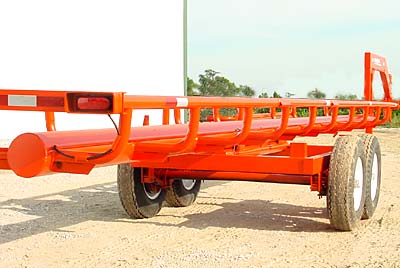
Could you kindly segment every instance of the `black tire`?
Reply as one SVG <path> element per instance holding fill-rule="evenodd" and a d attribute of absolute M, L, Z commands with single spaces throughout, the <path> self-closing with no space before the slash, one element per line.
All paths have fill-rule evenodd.
<path fill-rule="evenodd" d="M 329 172 L 327 198 L 327 204 L 328 216 L 332 225 L 338 230 L 349 231 L 357 227 L 363 214 L 365 198 L 365 171 L 366 169 L 364 148 L 363 143 L 359 137 L 355 136 L 344 136 L 337 139 L 334 146 L 330 161 Z"/>
<path fill-rule="evenodd" d="M 377 206 L 379 200 L 381 180 L 381 152 L 379 142 L 377 137 L 373 135 L 369 134 L 364 134 L 359 136 L 364 144 L 364 148 L 366 160 L 366 195 L 363 215 L 361 219 L 370 219 L 373 215 Z"/>
<path fill-rule="evenodd" d="M 165 190 L 160 188 L 155 191 L 151 191 L 151 187 L 155 188 L 155 185 L 143 183 L 141 181 L 141 168 L 132 168 L 130 164 L 120 164 L 118 167 L 118 180 L 117 178 L 119 195 L 122 205 L 129 216 L 136 219 L 149 218 L 155 216 L 160 210 L 162 206 L 162 203 L 165 199 Z"/>
<path fill-rule="evenodd" d="M 173 181 L 171 186 L 167 189 L 166 194 L 166 201 L 170 206 L 175 207 L 185 207 L 189 206 L 194 203 L 200 190 L 201 186 L 201 180 L 186 180 L 177 179 Z M 185 182 L 191 182 L 193 183 L 185 184 Z"/>

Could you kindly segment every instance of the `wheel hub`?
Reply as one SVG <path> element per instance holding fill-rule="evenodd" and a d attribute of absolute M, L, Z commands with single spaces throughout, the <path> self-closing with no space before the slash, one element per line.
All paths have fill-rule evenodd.
<path fill-rule="evenodd" d="M 154 184 L 144 183 L 143 186 L 144 192 L 147 197 L 152 200 L 154 200 L 158 198 L 160 196 L 161 192 L 161 188 Z"/>
<path fill-rule="evenodd" d="M 184 179 L 182 181 L 182 185 L 185 189 L 189 191 L 193 189 L 196 183 L 196 180 Z"/>

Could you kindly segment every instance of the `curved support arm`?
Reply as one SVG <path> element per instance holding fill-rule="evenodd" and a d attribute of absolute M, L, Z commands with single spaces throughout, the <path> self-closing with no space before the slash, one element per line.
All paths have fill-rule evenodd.
<path fill-rule="evenodd" d="M 96 157 L 96 155 L 88 156 L 87 160 L 94 164 L 102 164 L 110 162 L 124 152 L 128 145 L 131 129 L 132 109 L 127 109 L 121 114 L 120 119 L 119 128 L 120 136 L 119 134 L 113 143 L 109 153 Z"/>
<path fill-rule="evenodd" d="M 181 112 L 180 109 L 176 108 L 174 110 L 174 118 L 175 124 L 182 124 L 181 116 Z"/>
<path fill-rule="evenodd" d="M 337 106 L 333 106 L 331 110 L 331 121 L 328 125 L 324 126 L 321 127 L 316 129 L 317 131 L 322 133 L 325 132 L 325 133 L 330 131 L 336 126 L 337 122 L 339 108 Z"/>
<path fill-rule="evenodd" d="M 381 107 L 377 107 L 375 113 L 375 119 L 368 123 L 367 123 L 366 127 L 373 127 L 379 124 L 380 120 L 380 117 L 382 109 Z"/>
<path fill-rule="evenodd" d="M 162 152 L 177 153 L 181 153 L 191 151 L 194 149 L 197 143 L 197 138 L 199 126 L 200 118 L 200 108 L 190 108 L 190 115 L 188 127 L 188 132 L 185 138 L 183 138 L 180 142 L 176 143 L 170 143 L 140 142 L 135 144 L 135 149 L 146 152 Z"/>
<path fill-rule="evenodd" d="M 312 131 L 315 127 L 315 123 L 317 115 L 317 107 L 310 107 L 310 121 L 308 126 L 304 129 L 302 133 L 299 134 L 303 135 L 306 135 Z"/>
<path fill-rule="evenodd" d="M 47 112 L 46 110 L 45 115 L 46 127 L 47 131 L 56 131 L 55 120 L 55 116 L 54 112 Z"/>
<path fill-rule="evenodd" d="M 341 126 L 337 126 L 338 130 L 340 128 L 341 130 L 345 130 L 349 128 L 355 123 L 354 121 L 355 117 L 356 107 L 350 107 L 349 110 L 350 110 L 348 122 L 345 123 Z"/>
<path fill-rule="evenodd" d="M 168 125 L 170 122 L 170 109 L 168 108 L 164 108 L 163 111 L 163 125 Z M 174 116 L 174 120 L 175 124 L 182 124 L 181 116 L 181 112 L 180 109 L 176 108 L 173 109 Z"/>
<path fill-rule="evenodd" d="M 96 154 L 71 150 L 57 150 L 57 147 L 54 147 L 54 158 L 53 162 L 57 162 L 61 158 L 73 159 L 74 162 L 82 162 L 95 165 L 104 164 L 112 161 L 121 155 L 125 151 L 128 146 L 131 128 L 132 113 L 132 109 L 127 109 L 120 114 L 119 131 L 119 135 L 117 136 L 112 144 L 110 149 L 100 154 Z"/>
<path fill-rule="evenodd" d="M 383 124 L 384 123 L 388 121 L 389 119 L 390 121 L 391 116 L 392 108 L 391 110 L 388 106 L 387 108 L 384 108 L 384 117 L 380 120 L 378 121 L 377 125 Z M 380 118 L 379 116 L 378 118 Z"/>
<path fill-rule="evenodd" d="M 315 106 L 311 107 L 309 107 L 309 121 L 308 125 L 299 130 L 290 130 L 285 133 L 285 134 L 294 135 L 306 135 L 310 132 L 316 127 L 315 124 L 316 119 L 317 115 L 317 107 Z"/>
<path fill-rule="evenodd" d="M 162 115 L 163 114 L 162 124 L 164 125 L 168 125 L 170 121 L 170 109 L 166 108 L 164 108 L 163 111 Z"/>
<path fill-rule="evenodd" d="M 269 139 L 271 140 L 275 140 L 279 139 L 279 137 L 283 135 L 287 129 L 290 113 L 290 106 L 279 107 L 282 109 L 282 113 L 280 126 L 273 131 L 263 130 L 255 132 L 250 133 L 249 135 L 249 139 L 261 139 L 265 140 Z"/>
<path fill-rule="evenodd" d="M 355 129 L 364 128 L 366 125 L 367 124 L 370 110 L 370 107 L 366 106 L 367 107 L 363 107 L 363 118 L 360 122 L 355 125 L 353 125 L 354 130 Z"/>
<path fill-rule="evenodd" d="M 276 140 L 283 135 L 287 128 L 290 115 L 290 107 L 284 106 L 286 107 L 282 107 L 282 111 L 281 124 L 279 128 L 268 136 L 268 139 L 275 140 Z"/>
<path fill-rule="evenodd" d="M 245 116 L 245 109 L 243 108 L 239 108 L 238 111 L 238 120 L 243 120 Z"/>
<path fill-rule="evenodd" d="M 216 122 L 220 122 L 221 120 L 220 112 L 219 111 L 219 107 L 215 107 L 214 109 L 213 107 L 213 121 Z"/>
<path fill-rule="evenodd" d="M 276 118 L 276 107 L 271 107 L 270 110 L 270 114 L 272 119 Z"/>
<path fill-rule="evenodd" d="M 251 107 L 246 107 L 248 108 L 244 108 L 244 114 L 243 127 L 241 131 L 237 134 L 230 134 L 217 137 L 199 137 L 199 143 L 204 144 L 220 145 L 229 146 L 237 145 L 238 144 L 245 140 L 249 134 L 251 129 L 252 120 L 253 116 L 253 108 Z"/>

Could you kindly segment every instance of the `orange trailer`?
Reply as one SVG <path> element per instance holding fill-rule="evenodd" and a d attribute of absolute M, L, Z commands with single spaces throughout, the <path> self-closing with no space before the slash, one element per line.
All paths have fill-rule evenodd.
<path fill-rule="evenodd" d="M 371 218 L 378 203 L 381 174 L 381 156 L 378 140 L 372 133 L 374 127 L 389 120 L 393 109 L 398 109 L 398 103 L 394 102 L 391 93 L 392 78 L 388 71 L 386 59 L 375 54 L 365 53 L 365 77 L 364 100 L 355 101 L 294 99 L 266 99 L 202 97 L 133 96 L 120 93 L 25 90 L 0 90 L 0 110 L 45 111 L 47 132 L 21 134 L 13 140 L 8 148 L 0 148 L 0 169 L 12 169 L 18 176 L 27 178 L 61 172 L 67 173 L 88 174 L 96 167 L 118 164 L 118 185 L 121 202 L 129 216 L 136 218 L 147 218 L 157 215 L 165 199 L 171 206 L 187 206 L 195 202 L 202 180 L 237 180 L 310 185 L 310 190 L 319 192 L 319 196 L 327 196 L 328 215 L 333 226 L 340 230 L 351 230 L 357 226 L 361 218 L 366 219 Z M 119 124 L 114 123 L 116 129 L 56 131 L 55 112 L 108 115 L 119 114 Z M 367 133 L 360 135 L 343 135 L 338 137 L 334 146 L 311 145 L 291 141 L 297 136 L 316 136 L 321 133 L 337 134 L 343 131 L 348 132 L 355 129 L 363 129 Z M 148 126 L 148 117 L 144 118 L 143 127 L 131 127 L 132 111 L 137 109 L 159 109 L 163 111 L 162 126 Z M 373 100 L 372 82 L 375 71 L 380 74 L 384 91 L 384 99 L 380 101 Z M 219 115 L 222 108 L 236 109 L 238 114 L 230 118 Z M 202 121 L 201 114 L 204 109 L 210 109 L 214 112 L 206 121 Z M 189 113 L 188 123 L 182 121 L 182 110 Z M 266 108 L 269 112 L 265 114 L 254 113 L 257 108 Z M 296 116 L 301 109 L 304 117 Z M 170 119 L 174 119 L 175 124 L 170 124 Z"/>

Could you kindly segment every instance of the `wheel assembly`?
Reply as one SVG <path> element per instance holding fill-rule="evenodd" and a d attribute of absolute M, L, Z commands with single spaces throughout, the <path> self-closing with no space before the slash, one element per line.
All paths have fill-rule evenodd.
<path fill-rule="evenodd" d="M 201 184 L 201 180 L 185 179 L 175 179 L 171 185 L 166 192 L 166 200 L 169 205 L 175 207 L 184 207 L 189 206 L 194 203 L 200 190 Z"/>
<path fill-rule="evenodd" d="M 379 142 L 376 136 L 368 134 L 364 134 L 360 136 L 360 137 L 364 145 L 364 148 L 366 160 L 366 175 L 365 186 L 366 190 L 364 210 L 363 214 L 362 219 L 368 219 L 372 217 L 374 213 L 377 206 L 379 200 L 381 180 L 381 152 Z"/>
<path fill-rule="evenodd" d="M 162 203 L 165 199 L 165 190 L 154 183 L 143 183 L 141 179 L 142 176 L 140 168 L 132 168 L 130 164 L 120 164 L 118 167 L 118 187 L 120 200 L 125 210 L 130 217 L 139 219 L 144 218 L 149 218 L 155 216 L 160 210 L 162 206 Z"/>
<path fill-rule="evenodd" d="M 365 201 L 366 197 L 366 161 L 363 142 L 359 137 L 353 136 L 344 136 L 337 139 L 334 146 L 330 161 L 327 197 L 327 205 L 328 215 L 331 223 L 337 230 L 349 231 L 355 228 L 358 224 L 364 212 Z"/>

